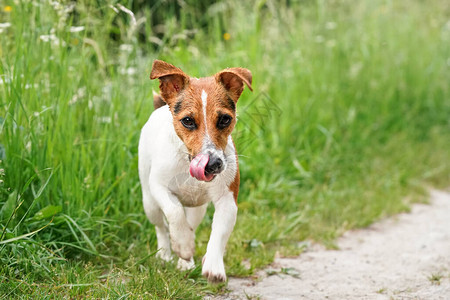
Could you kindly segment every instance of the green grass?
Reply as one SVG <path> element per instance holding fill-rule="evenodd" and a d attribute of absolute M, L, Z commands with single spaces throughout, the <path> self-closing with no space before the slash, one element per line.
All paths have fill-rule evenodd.
<path fill-rule="evenodd" d="M 441 281 L 441 280 L 444 276 L 442 274 L 438 273 L 432 273 L 428 278 L 428 280 L 432 283 L 430 284 L 436 285 L 440 285 Z"/>
<path fill-rule="evenodd" d="M 164 4 L 135 11 L 136 26 L 130 16 L 112 2 L 79 1 L 67 14 L 67 4 L 51 6 L 48 1 L 5 1 L 0 9 L 0 27 L 0 294 L 8 298 L 24 296 L 47 298 L 56 296 L 130 298 L 190 298 L 223 291 L 223 286 L 209 286 L 201 276 L 200 266 L 191 272 L 181 273 L 171 265 L 161 265 L 154 256 L 156 241 L 154 230 L 144 216 L 137 172 L 137 147 L 140 130 L 152 111 L 151 92 L 158 84 L 148 80 L 152 59 L 159 58 L 171 62 L 195 77 L 210 75 L 226 67 L 241 66 L 252 70 L 254 94 L 246 90 L 238 103 L 239 122 L 234 134 L 240 156 L 241 180 L 238 221 L 227 248 L 226 263 L 228 276 L 246 276 L 272 260 L 276 251 L 289 255 L 301 252 L 300 240 L 313 239 L 334 248 L 333 240 L 347 229 L 365 226 L 380 218 L 407 210 L 410 202 L 426 200 L 426 186 L 447 187 L 450 181 L 450 47 L 449 4 L 445 1 L 301 1 L 289 5 L 271 1 L 256 2 L 232 1 L 210 5 L 202 2 L 203 11 L 188 1 L 176 19 L 174 6 Z M 196 260 L 200 261 L 208 241 L 212 215 L 212 208 L 197 232 Z M 70 32 L 70 26 L 84 26 L 82 31 Z M 153 25 L 156 21 L 165 24 L 164 30 Z M 230 39 L 224 40 L 223 33 L 229 33 Z"/>

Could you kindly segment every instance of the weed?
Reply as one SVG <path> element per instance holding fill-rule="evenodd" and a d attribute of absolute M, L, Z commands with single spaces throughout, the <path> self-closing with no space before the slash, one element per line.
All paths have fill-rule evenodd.
<path fill-rule="evenodd" d="M 435 273 L 431 274 L 428 278 L 428 280 L 434 285 L 440 285 L 440 282 L 443 277 L 443 275 L 439 273 Z"/>

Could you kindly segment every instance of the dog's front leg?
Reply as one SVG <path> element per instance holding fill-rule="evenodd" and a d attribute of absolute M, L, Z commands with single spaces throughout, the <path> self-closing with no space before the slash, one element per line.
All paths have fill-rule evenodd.
<path fill-rule="evenodd" d="M 172 249 L 179 257 L 188 261 L 193 257 L 195 249 L 195 240 L 194 232 L 187 220 L 183 207 L 176 196 L 167 188 L 160 184 L 150 182 L 150 188 L 152 195 L 157 202 L 164 214 L 169 225 L 169 230 Z"/>
<path fill-rule="evenodd" d="M 237 208 L 233 194 L 228 191 L 224 196 L 214 201 L 215 211 L 213 218 L 212 231 L 207 247 L 207 251 L 203 259 L 203 263 L 202 274 L 211 282 L 217 282 L 226 281 L 226 276 L 223 259 L 225 249 L 227 242 L 236 222 Z"/>

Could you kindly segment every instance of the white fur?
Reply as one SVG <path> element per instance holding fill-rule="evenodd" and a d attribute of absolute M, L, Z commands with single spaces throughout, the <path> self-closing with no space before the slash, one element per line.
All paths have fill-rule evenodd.
<path fill-rule="evenodd" d="M 202 91 L 201 97 L 202 101 L 202 105 L 204 121 L 205 126 L 206 130 L 206 136 L 209 137 L 207 122 L 206 112 L 207 104 L 207 94 L 203 89 Z"/>
<path fill-rule="evenodd" d="M 227 168 L 222 172 L 211 182 L 198 181 L 189 175 L 189 161 L 186 147 L 175 132 L 171 113 L 167 105 L 154 111 L 142 130 L 139 145 L 139 174 L 142 187 L 144 209 L 148 218 L 155 226 L 158 241 L 159 257 L 166 260 L 171 260 L 171 248 L 180 258 L 177 266 L 183 269 L 194 267 L 193 257 L 195 248 L 195 230 L 202 220 L 209 202 L 213 202 L 215 209 L 211 234 L 204 260 L 202 272 L 210 281 L 222 281 L 226 280 L 223 258 L 226 244 L 236 221 L 237 208 L 233 195 L 229 188 L 236 175 L 237 165 L 234 146 L 230 136 L 226 149 L 222 155 Z M 202 99 L 206 108 L 207 94 L 202 91 Z M 211 151 L 210 147 L 206 146 L 203 151 Z"/>
<path fill-rule="evenodd" d="M 207 97 L 208 97 L 207 93 L 203 90 L 202 91 L 201 98 L 202 100 L 203 118 L 205 126 L 205 133 L 203 143 L 202 152 L 210 155 L 214 155 L 220 158 L 224 164 L 224 171 L 227 167 L 227 160 L 224 153 L 215 146 L 212 141 L 209 135 L 208 129 L 207 118 Z M 228 144 L 232 144 L 230 145 L 233 146 L 232 150 L 234 154 L 234 147 L 232 142 L 231 140 L 230 142 L 231 136 L 229 136 Z"/>

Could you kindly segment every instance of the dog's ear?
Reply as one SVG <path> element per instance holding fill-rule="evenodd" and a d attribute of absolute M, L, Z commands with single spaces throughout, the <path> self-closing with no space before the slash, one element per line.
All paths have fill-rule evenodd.
<path fill-rule="evenodd" d="M 166 62 L 159 60 L 155 60 L 152 66 L 152 70 L 150 75 L 150 79 L 154 79 L 158 78 L 160 81 L 160 85 L 159 85 L 162 97 L 165 102 L 170 105 L 171 100 L 175 98 L 179 93 L 185 89 L 189 82 L 189 77 L 180 69 Z"/>
<path fill-rule="evenodd" d="M 252 81 L 252 76 L 251 72 L 247 69 L 243 68 L 228 68 L 221 71 L 215 75 L 216 81 L 223 85 L 230 95 L 235 102 L 238 100 L 243 91 L 244 87 L 244 82 L 252 92 L 253 90 L 251 85 Z"/>

